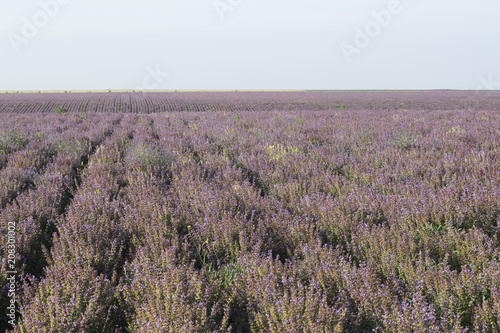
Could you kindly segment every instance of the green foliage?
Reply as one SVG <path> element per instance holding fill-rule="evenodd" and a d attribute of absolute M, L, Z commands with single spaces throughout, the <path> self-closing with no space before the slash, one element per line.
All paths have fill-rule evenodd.
<path fill-rule="evenodd" d="M 15 128 L 0 134 L 0 151 L 4 151 L 7 153 L 23 148 L 28 145 L 30 139 L 25 135 L 21 133 Z"/>
<path fill-rule="evenodd" d="M 58 114 L 68 113 L 67 112 L 69 111 L 65 108 L 61 107 L 57 107 L 54 112 Z"/>
<path fill-rule="evenodd" d="M 130 148 L 126 157 L 126 161 L 133 163 L 138 163 L 144 166 L 156 167 L 163 168 L 169 168 L 174 159 L 171 155 L 164 152 L 155 145 L 151 144 L 140 143 Z"/>
<path fill-rule="evenodd" d="M 389 141 L 392 146 L 398 147 L 402 149 L 410 149 L 416 147 L 418 140 L 417 136 L 411 132 L 408 128 L 401 126 L 392 132 L 391 136 Z"/>
<path fill-rule="evenodd" d="M 62 141 L 57 144 L 55 148 L 55 150 L 59 153 L 76 154 L 79 156 L 83 156 L 89 154 L 91 150 L 92 146 L 90 142 L 86 140 L 65 140 L 67 141 Z"/>
<path fill-rule="evenodd" d="M 278 143 L 276 144 L 267 146 L 266 148 L 266 152 L 267 152 L 269 156 L 269 160 L 272 161 L 284 160 L 284 158 L 288 155 L 299 155 L 303 152 L 297 147 L 295 147 L 291 145 L 284 146 Z"/>
<path fill-rule="evenodd" d="M 224 286 L 229 287 L 233 285 L 237 276 L 242 273 L 242 269 L 236 264 L 231 264 L 225 265 L 217 269 L 215 265 L 211 262 L 204 265 L 203 270 L 204 268 L 205 278 L 209 281 L 213 281 L 220 280 Z"/>

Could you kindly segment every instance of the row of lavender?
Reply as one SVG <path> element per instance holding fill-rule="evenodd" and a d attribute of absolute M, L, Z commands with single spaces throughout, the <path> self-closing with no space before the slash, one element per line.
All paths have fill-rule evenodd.
<path fill-rule="evenodd" d="M 15 332 L 342 332 L 483 332 L 497 332 L 500 328 L 500 244 L 498 224 L 500 217 L 500 117 L 495 111 L 429 112 L 419 111 L 337 111 L 330 112 L 174 113 L 143 116 L 89 116 L 85 121 L 73 115 L 55 117 L 68 126 L 58 130 L 44 125 L 53 122 L 54 116 L 40 116 L 37 121 L 17 121 L 21 126 L 46 128 L 42 139 L 33 138 L 24 146 L 9 148 L 2 173 L 10 174 L 29 147 L 45 146 L 51 154 L 36 150 L 46 162 L 25 161 L 25 170 L 34 170 L 36 180 L 5 194 L 1 215 L 3 235 L 8 221 L 16 221 L 19 227 L 19 260 L 22 279 L 19 323 Z M 57 149 L 63 142 L 72 142 L 66 150 Z"/>
<path fill-rule="evenodd" d="M 46 263 L 46 257 L 43 251 L 52 245 L 52 234 L 56 231 L 55 222 L 64 211 L 71 199 L 72 193 L 79 179 L 79 172 L 87 162 L 88 157 L 95 148 L 112 130 L 119 117 L 79 117 L 75 115 L 68 117 L 48 116 L 41 115 L 37 118 L 31 117 L 15 116 L 5 117 L 1 131 L 4 144 L 1 149 L 5 155 L 5 166 L 0 172 L 2 210 L 0 216 L 0 232 L 6 236 L 9 223 L 15 222 L 17 230 L 15 268 L 21 278 L 25 278 L 30 274 L 40 276 Z M 0 252 L 2 256 L 1 274 L 2 290 L 0 302 L 3 311 L 6 304 L 6 271 L 13 271 L 7 267 L 7 236 L 0 240 Z M 3 315 L 0 325 L 6 327 Z"/>
<path fill-rule="evenodd" d="M 0 113 L 46 113 L 61 112 L 124 113 L 193 112 L 217 111 L 222 112 L 264 111 L 317 110 L 349 109 L 392 110 L 406 109 L 421 110 L 485 110 L 497 108 L 500 103 L 500 93 L 496 91 L 280 91 L 236 91 L 231 92 L 113 92 L 99 93 L 94 92 L 82 93 L 0 93 Z"/>

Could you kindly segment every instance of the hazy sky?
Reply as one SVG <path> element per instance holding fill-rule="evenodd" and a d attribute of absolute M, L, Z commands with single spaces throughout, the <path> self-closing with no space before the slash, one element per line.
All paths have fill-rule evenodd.
<path fill-rule="evenodd" d="M 496 0 L 403 0 L 373 1 L 361 0 L 346 1 L 318 0 L 105 0 L 24 0 L 20 1 L 4 1 L 0 15 L 0 90 L 139 89 L 426 89 L 500 89 L 500 2 Z"/>

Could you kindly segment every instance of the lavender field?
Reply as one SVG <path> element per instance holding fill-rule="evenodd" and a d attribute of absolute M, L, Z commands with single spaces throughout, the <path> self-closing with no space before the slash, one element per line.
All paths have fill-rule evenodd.
<path fill-rule="evenodd" d="M 53 113 L 58 107 L 71 112 L 110 113 L 137 113 L 184 112 L 205 112 L 209 111 L 224 112 L 265 111 L 313 111 L 346 109 L 363 110 L 397 110 L 401 109 L 424 110 L 497 110 L 500 106 L 500 94 L 495 91 L 467 91 L 440 90 L 436 91 L 275 91 L 197 92 L 91 92 L 69 93 L 22 93 L 12 92 L 0 94 L 0 113 Z"/>
<path fill-rule="evenodd" d="M 298 92 L 276 93 L 237 92 L 233 93 L 203 93 L 141 94 L 136 100 L 133 93 L 75 94 L 7 94 L 0 96 L 0 251 L 1 259 L 0 332 L 500 332 L 500 93 L 491 92 Z M 15 301 L 15 328 L 7 315 L 13 297 Z M 16 271 L 14 293 L 8 271 Z M 55 113 L 56 107 L 68 112 Z"/>

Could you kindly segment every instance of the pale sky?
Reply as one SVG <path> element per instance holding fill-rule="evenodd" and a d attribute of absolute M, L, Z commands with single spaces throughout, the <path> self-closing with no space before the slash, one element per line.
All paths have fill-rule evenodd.
<path fill-rule="evenodd" d="M 184 89 L 477 89 L 500 89 L 500 1 L 496 0 L 418 0 L 354 0 L 348 1 L 304 0 L 72 0 L 3 0 L 0 16 L 0 90 Z"/>

